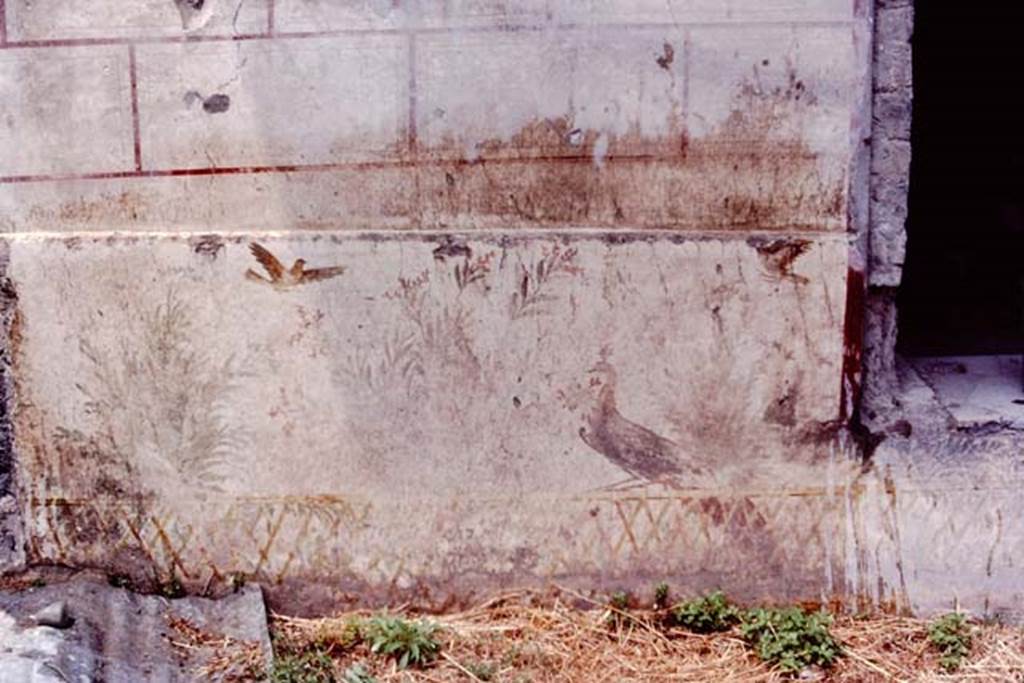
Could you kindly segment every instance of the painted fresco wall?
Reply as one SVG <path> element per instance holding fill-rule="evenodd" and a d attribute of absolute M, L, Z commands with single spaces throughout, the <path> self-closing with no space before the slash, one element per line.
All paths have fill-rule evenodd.
<path fill-rule="evenodd" d="M 848 272 L 858 273 L 870 59 L 870 8 L 851 0 L 612 2 L 369 2 L 314 0 L 209 1 L 201 16 L 168 0 L 132 4 L 6 0 L 0 7 L 0 221 L 4 234 L 7 408 L 13 421 L 13 479 L 5 479 L 10 563 L 24 560 L 96 567 L 145 580 L 179 579 L 194 591 L 227 585 L 235 573 L 255 577 L 287 609 L 409 597 L 436 603 L 496 587 L 561 582 L 594 589 L 671 580 L 683 591 L 723 586 L 739 597 L 846 598 L 927 607 L 946 598 L 908 567 L 943 574 L 908 549 L 930 545 L 925 525 L 902 528 L 919 481 L 897 454 L 887 468 L 862 465 L 860 450 L 834 436 L 857 380 L 856 309 L 848 308 Z M 996 579 L 971 599 L 999 592 L 1000 560 L 993 554 Z"/>
<path fill-rule="evenodd" d="M 263 260 L 306 258 L 306 277 L 292 285 L 257 263 L 249 238 L 21 239 L 12 244 L 9 274 L 21 293 L 16 327 L 17 436 L 32 555 L 68 563 L 176 573 L 201 585 L 213 574 L 264 572 L 277 579 L 329 577 L 368 589 L 429 583 L 456 592 L 465 573 L 472 584 L 495 578 L 731 572 L 744 555 L 775 559 L 793 541 L 768 528 L 769 518 L 805 504 L 784 491 L 823 498 L 819 443 L 837 409 L 845 243 L 840 238 L 809 245 L 791 268 L 780 269 L 772 241 L 575 233 L 446 241 L 434 237 L 362 235 L 262 238 Z M 819 575 L 826 556 L 791 563 L 795 572 Z M 742 543 L 742 551 L 715 558 L 716 544 Z M 606 556 L 606 540 L 622 551 L 617 562 Z M 629 523 L 653 525 L 632 538 Z"/>

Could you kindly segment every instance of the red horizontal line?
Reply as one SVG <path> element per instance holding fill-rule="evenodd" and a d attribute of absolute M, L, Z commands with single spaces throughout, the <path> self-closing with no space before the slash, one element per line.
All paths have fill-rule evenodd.
<path fill-rule="evenodd" d="M 90 173 L 42 174 L 0 176 L 0 184 L 40 182 L 101 180 L 115 179 L 239 175 L 274 173 L 320 172 L 345 170 L 393 169 L 422 167 L 526 164 L 535 162 L 576 164 L 593 162 L 593 157 L 589 155 L 565 156 L 533 156 L 498 158 L 483 158 L 471 161 L 461 158 L 432 158 L 420 160 L 400 160 L 326 163 L 320 164 L 298 164 L 188 168 L 99 172 Z M 604 163 L 671 162 L 682 158 L 677 155 L 638 154 L 634 155 L 607 155 Z"/>
<path fill-rule="evenodd" d="M 3 47 L 7 49 L 23 48 L 21 49 L 60 47 L 106 46 L 172 43 L 172 44 L 189 43 L 224 42 L 258 40 L 265 40 L 272 37 L 265 34 L 255 34 L 217 35 L 193 36 L 194 35 L 178 36 L 129 37 L 40 39 L 13 41 L 8 42 Z"/>

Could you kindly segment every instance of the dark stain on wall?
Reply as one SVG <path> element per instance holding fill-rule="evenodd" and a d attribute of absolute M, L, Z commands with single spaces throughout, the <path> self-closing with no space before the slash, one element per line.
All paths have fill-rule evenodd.
<path fill-rule="evenodd" d="M 666 41 L 663 46 L 663 54 L 655 59 L 656 62 L 659 67 L 667 71 L 669 70 L 674 60 L 675 54 L 674 47 Z"/>
<path fill-rule="evenodd" d="M 11 424 L 11 410 L 13 406 L 12 386 L 13 384 L 10 339 L 11 330 L 16 321 L 17 294 L 10 280 L 3 276 L 0 280 L 0 321 L 3 337 L 0 343 L 0 497 L 12 492 L 15 462 L 13 450 L 13 432 Z"/>
<path fill-rule="evenodd" d="M 788 279 L 805 285 L 808 279 L 793 272 L 793 268 L 797 260 L 811 248 L 813 242 L 803 239 L 767 239 L 754 237 L 747 240 L 748 244 L 755 248 L 765 270 L 770 277 L 780 279 Z"/>
<path fill-rule="evenodd" d="M 222 236 L 214 234 L 206 234 L 189 238 L 189 244 L 194 253 L 211 261 L 216 260 L 219 254 L 225 247 L 225 241 Z"/>
<path fill-rule="evenodd" d="M 848 271 L 847 284 L 847 297 L 843 333 L 844 350 L 840 394 L 840 419 L 844 421 L 853 419 L 860 402 L 866 297 L 866 279 L 863 271 L 850 267 Z"/>
<path fill-rule="evenodd" d="M 228 95 L 221 93 L 216 93 L 204 99 L 202 106 L 205 113 L 212 114 L 216 114 L 226 112 L 230 107 L 231 101 Z"/>

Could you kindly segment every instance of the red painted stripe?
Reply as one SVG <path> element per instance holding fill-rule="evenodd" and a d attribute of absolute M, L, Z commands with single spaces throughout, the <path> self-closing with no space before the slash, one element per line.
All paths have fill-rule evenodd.
<path fill-rule="evenodd" d="M 0 176 L 0 184 L 64 181 L 199 176 L 240 175 L 273 173 L 324 172 L 343 170 L 360 170 L 429 167 L 520 164 L 533 162 L 550 163 L 581 164 L 594 163 L 591 155 L 569 156 L 549 156 L 539 155 L 526 157 L 488 158 L 472 161 L 461 158 L 437 158 L 420 160 L 400 159 L 382 161 L 340 162 L 317 164 L 297 164 L 187 168 L 83 173 L 22 175 Z M 638 154 L 634 155 L 610 155 L 605 159 L 605 163 L 642 163 L 679 161 L 679 155 Z"/>
<path fill-rule="evenodd" d="M 143 44 L 174 44 L 196 42 L 202 43 L 209 42 L 225 42 L 255 40 L 267 40 L 269 36 L 262 34 L 238 34 L 236 35 L 197 35 L 175 36 L 135 37 L 79 38 L 51 39 L 36 39 L 8 42 L 4 47 L 12 49 L 17 48 L 27 49 L 36 48 L 69 47 L 108 46 Z M 295 34 L 295 38 L 320 37 L 319 34 L 311 35 Z"/>
<path fill-rule="evenodd" d="M 136 51 L 134 45 L 129 46 L 129 66 L 131 97 L 132 121 L 134 149 L 134 163 L 136 171 L 142 171 L 141 137 L 137 76 Z"/>

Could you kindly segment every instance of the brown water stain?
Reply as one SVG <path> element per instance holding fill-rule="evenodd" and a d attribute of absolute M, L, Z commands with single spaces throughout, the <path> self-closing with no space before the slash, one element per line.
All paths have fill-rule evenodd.
<path fill-rule="evenodd" d="M 568 117 L 532 121 L 506 140 L 488 139 L 475 146 L 477 158 L 465 159 L 465 144 L 451 138 L 419 153 L 420 223 L 423 227 L 448 228 L 543 226 L 570 226 L 729 230 L 734 229 L 843 229 L 845 224 L 846 174 L 840 159 L 823 158 L 800 139 L 782 135 L 791 118 L 813 105 L 814 97 L 799 80 L 787 91 L 765 95 L 745 90 L 729 118 L 711 135 L 691 137 L 679 116 L 673 116 L 664 135 L 647 137 L 636 127 L 620 135 L 576 128 Z"/>
<path fill-rule="evenodd" d="M 218 228 L 257 223 L 272 215 L 280 228 L 326 229 L 403 228 L 415 229 L 561 227 L 710 230 L 844 230 L 846 221 L 846 160 L 841 153 L 820 155 L 794 132 L 817 107 L 816 95 L 794 75 L 787 87 L 765 92 L 750 84 L 738 87 L 730 116 L 708 134 L 694 135 L 676 104 L 669 107 L 659 135 L 647 134 L 638 123 L 623 132 L 611 133 L 579 127 L 570 115 L 530 120 L 511 136 L 469 142 L 453 135 L 435 144 L 410 144 L 405 133 L 365 162 L 351 156 L 354 141 L 340 138 L 331 154 L 339 163 L 263 169 L 214 169 L 226 174 L 192 178 L 132 178 L 71 185 L 58 201 L 27 195 L 25 217 L 11 219 L 37 229 L 84 227 L 109 230 L 144 225 L 165 227 L 207 225 Z M 254 199 L 266 200 L 266 210 L 257 215 L 251 211 Z M 669 65 L 670 50 L 661 55 Z"/>

